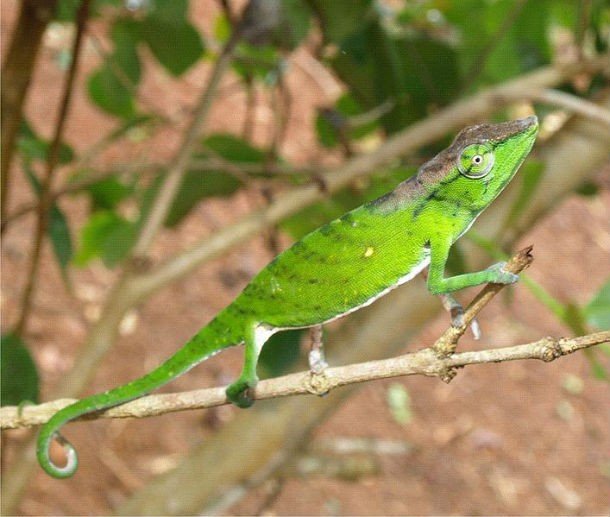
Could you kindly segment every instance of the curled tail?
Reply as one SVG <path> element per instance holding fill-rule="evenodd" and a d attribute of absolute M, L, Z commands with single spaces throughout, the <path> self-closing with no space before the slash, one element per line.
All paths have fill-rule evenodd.
<path fill-rule="evenodd" d="M 230 316 L 225 310 L 194 336 L 170 358 L 151 372 L 131 382 L 108 391 L 90 396 L 76 402 L 55 413 L 41 429 L 37 442 L 37 458 L 42 468 L 50 475 L 57 478 L 66 478 L 72 476 L 78 467 L 78 457 L 75 449 L 58 431 L 63 425 L 86 414 L 118 405 L 143 396 L 176 378 L 197 364 L 207 359 L 223 349 L 241 343 L 242 338 L 233 325 L 228 324 L 226 316 Z M 53 437 L 63 446 L 67 459 L 66 466 L 60 467 L 52 462 L 49 452 Z"/>

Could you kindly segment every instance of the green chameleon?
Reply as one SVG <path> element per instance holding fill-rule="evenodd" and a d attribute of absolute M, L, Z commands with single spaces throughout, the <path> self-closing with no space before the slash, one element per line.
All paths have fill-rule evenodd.
<path fill-rule="evenodd" d="M 37 456 L 42 468 L 57 479 L 72 476 L 78 465 L 76 450 L 57 432 L 64 424 L 82 415 L 120 404 L 142 396 L 163 385 L 225 348 L 240 344 L 245 344 L 245 360 L 241 376 L 225 390 L 229 400 L 240 407 L 249 407 L 253 401 L 251 393 L 257 382 L 257 361 L 263 345 L 276 332 L 287 329 L 313 327 L 320 334 L 321 325 L 368 305 L 393 289 L 410 280 L 429 265 L 427 284 L 430 293 L 444 295 L 459 324 L 460 306 L 448 293 L 489 282 L 507 284 L 516 282 L 518 277 L 504 269 L 504 263 L 495 264 L 485 270 L 446 278 L 444 271 L 450 249 L 454 242 L 469 229 L 479 215 L 506 187 L 532 148 L 538 129 L 537 117 L 532 117 L 498 124 L 484 124 L 463 129 L 449 147 L 421 167 L 417 174 L 397 186 L 392 192 L 353 210 L 312 232 L 279 255 L 254 277 L 238 297 L 161 366 L 137 380 L 111 390 L 85 398 L 57 412 L 43 427 L 38 438 Z M 53 437 L 64 446 L 68 462 L 62 468 L 50 460 L 49 449 Z M 318 355 L 310 354 L 310 363 L 315 372 L 326 366 L 318 349 Z"/>

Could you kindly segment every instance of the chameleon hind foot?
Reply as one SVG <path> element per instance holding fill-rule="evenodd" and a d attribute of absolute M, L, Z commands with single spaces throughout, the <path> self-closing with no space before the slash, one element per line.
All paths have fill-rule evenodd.
<path fill-rule="evenodd" d="M 444 308 L 449 312 L 451 319 L 451 323 L 453 327 L 461 327 L 464 323 L 464 311 L 463 307 L 457 299 L 449 293 L 439 295 Z M 471 331 L 475 340 L 479 340 L 481 336 L 481 332 L 479 324 L 476 318 L 471 321 L 470 326 Z"/>
<path fill-rule="evenodd" d="M 254 403 L 254 399 L 251 394 L 256 385 L 256 381 L 239 378 L 239 379 L 227 387 L 226 392 L 227 397 L 230 402 L 238 407 L 243 408 L 251 407 Z"/>
<path fill-rule="evenodd" d="M 308 358 L 310 371 L 314 374 L 319 375 L 329 366 L 325 359 L 323 344 L 323 329 L 321 324 L 310 328 L 311 342 L 311 346 Z"/>

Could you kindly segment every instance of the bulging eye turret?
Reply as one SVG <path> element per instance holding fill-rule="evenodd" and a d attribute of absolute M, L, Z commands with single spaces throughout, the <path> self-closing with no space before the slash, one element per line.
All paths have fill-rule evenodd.
<path fill-rule="evenodd" d="M 468 178 L 477 179 L 484 177 L 490 172 L 494 164 L 494 153 L 490 146 L 486 144 L 471 144 L 462 150 L 457 161 L 458 168 L 461 174 Z"/>

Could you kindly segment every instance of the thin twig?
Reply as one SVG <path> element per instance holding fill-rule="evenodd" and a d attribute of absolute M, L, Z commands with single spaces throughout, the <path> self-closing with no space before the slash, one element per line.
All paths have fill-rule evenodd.
<path fill-rule="evenodd" d="M 527 344 L 458 353 L 441 358 L 431 347 L 397 357 L 326 369 L 322 375 L 313 375 L 309 372 L 301 372 L 260 381 L 253 395 L 256 400 L 308 394 L 323 395 L 331 390 L 345 385 L 401 376 L 418 375 L 437 377 L 448 381 L 447 372 L 470 365 L 498 363 L 519 360 L 534 359 L 548 362 L 583 349 L 610 342 L 610 330 L 573 338 L 557 338 L 547 337 Z M 180 411 L 209 408 L 228 404 L 224 386 L 177 393 L 152 395 L 97 413 L 91 414 L 82 418 L 87 420 L 102 418 L 142 418 Z M 51 402 L 24 407 L 19 416 L 19 407 L 9 406 L 0 408 L 0 429 L 11 429 L 45 424 L 54 413 L 76 401 L 76 399 L 60 399 Z"/>
<path fill-rule="evenodd" d="M 255 115 L 257 107 L 257 95 L 255 82 L 250 74 L 248 74 L 244 81 L 245 85 L 246 97 L 244 120 L 242 131 L 243 138 L 247 140 L 251 140 L 254 133 L 255 122 L 256 120 Z"/>
<path fill-rule="evenodd" d="M 566 110 L 603 123 L 610 126 L 610 111 L 607 110 L 587 100 L 568 93 L 553 89 L 545 89 L 543 90 L 536 90 L 528 92 L 527 96 L 530 100 L 552 105 L 562 108 Z"/>
<path fill-rule="evenodd" d="M 584 54 L 584 48 L 585 39 L 591 18 L 592 3 L 591 0 L 578 0 L 578 11 L 574 37 L 576 46 L 578 51 L 578 58 L 580 59 Z"/>
<path fill-rule="evenodd" d="M 159 229 L 166 217 L 188 167 L 191 158 L 192 152 L 211 107 L 221 78 L 230 65 L 234 50 L 241 36 L 238 28 L 224 47 L 213 69 L 207 85 L 197 105 L 191 124 L 187 130 L 181 147 L 174 160 L 174 166 L 170 169 L 158 191 L 157 197 L 132 251 L 132 256 L 137 257 L 145 255 Z"/>
<path fill-rule="evenodd" d="M 58 163 L 61 140 L 67 117 L 82 46 L 82 42 L 87 22 L 89 11 L 90 0 L 83 0 L 76 14 L 76 23 L 77 27 L 72 49 L 72 61 L 67 75 L 54 134 L 47 156 L 45 175 L 41 183 L 40 198 L 38 209 L 37 225 L 26 286 L 22 296 L 20 316 L 15 329 L 16 333 L 20 335 L 24 333 L 31 308 L 31 301 L 37 279 L 41 253 L 45 235 L 48 227 L 49 212 L 52 205 L 52 199 L 51 190 L 53 177 Z"/>
<path fill-rule="evenodd" d="M 350 116 L 347 121 L 350 127 L 355 128 L 378 121 L 382 117 L 394 109 L 396 102 L 392 99 L 386 99 L 384 102 L 361 114 Z"/>
<path fill-rule="evenodd" d="M 477 315 L 505 285 L 501 284 L 490 283 L 486 285 L 467 307 L 464 312 L 462 325 L 449 327 L 438 339 L 432 347 L 440 356 L 447 356 L 452 354 L 455 350 L 458 341 L 466 331 Z M 515 274 L 519 274 L 533 262 L 532 246 L 528 246 L 520 251 L 508 261 L 504 269 L 509 272 Z"/>
<path fill-rule="evenodd" d="M 4 54 L 1 75 L 2 82 L 0 90 L 1 147 L 0 154 L 0 218 L 4 219 L 9 198 L 10 179 L 12 158 L 14 153 L 23 116 L 23 108 L 31 81 L 34 65 L 42 44 L 42 38 L 47 26 L 54 16 L 57 0 L 23 0 L 20 4 L 19 15 L 8 48 Z"/>

